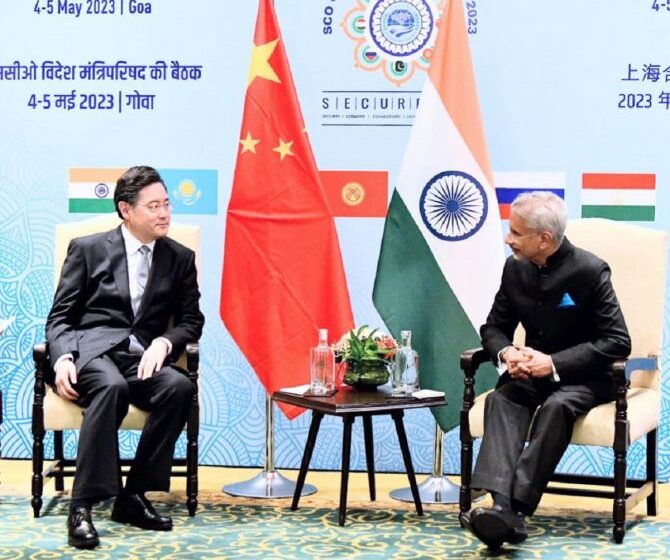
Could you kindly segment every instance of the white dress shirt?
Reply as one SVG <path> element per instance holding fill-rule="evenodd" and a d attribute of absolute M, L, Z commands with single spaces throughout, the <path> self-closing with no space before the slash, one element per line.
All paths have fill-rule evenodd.
<path fill-rule="evenodd" d="M 128 229 L 125 224 L 121 224 L 121 231 L 126 251 L 128 273 L 131 302 L 138 297 L 138 283 L 134 280 L 137 276 L 141 261 L 144 257 L 139 249 L 143 246 L 147 246 L 149 250 L 148 258 L 149 262 L 149 268 L 151 269 L 155 244 L 155 240 L 148 243 L 144 243 L 137 239 Z M 159 337 L 157 339 L 164 341 L 168 349 L 168 355 L 172 350 L 172 344 L 167 338 Z M 139 343 L 135 337 L 131 334 L 131 352 L 134 348 L 134 345 Z"/>

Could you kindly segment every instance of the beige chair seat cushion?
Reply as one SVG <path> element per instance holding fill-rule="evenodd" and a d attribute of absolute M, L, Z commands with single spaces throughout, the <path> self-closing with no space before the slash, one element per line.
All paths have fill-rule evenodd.
<path fill-rule="evenodd" d="M 74 403 L 63 398 L 54 393 L 50 385 L 46 390 L 44 410 L 44 421 L 46 430 L 57 430 L 80 429 L 82 423 L 83 409 L 78 406 Z M 121 426 L 122 429 L 142 430 L 149 414 L 131 404 L 128 413 L 124 419 Z"/>
<path fill-rule="evenodd" d="M 573 444 L 607 446 L 612 447 L 614 439 L 615 402 L 610 402 L 596 407 L 577 420 L 571 442 Z M 637 387 L 630 389 L 627 396 L 628 406 L 629 434 L 629 441 L 634 441 L 659 426 L 660 396 L 657 390 Z M 473 437 L 481 438 L 484 432 L 483 425 L 485 398 L 490 391 L 476 397 L 475 404 L 469 414 L 470 430 Z"/>

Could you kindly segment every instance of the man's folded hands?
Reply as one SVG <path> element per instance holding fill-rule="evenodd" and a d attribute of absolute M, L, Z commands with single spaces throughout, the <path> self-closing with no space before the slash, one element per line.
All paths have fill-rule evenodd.
<path fill-rule="evenodd" d="M 529 347 L 516 347 L 512 346 L 504 353 L 503 358 L 507 365 L 510 376 L 516 379 L 526 379 L 531 377 L 535 378 L 549 376 L 553 374 L 553 366 L 551 356 Z"/>

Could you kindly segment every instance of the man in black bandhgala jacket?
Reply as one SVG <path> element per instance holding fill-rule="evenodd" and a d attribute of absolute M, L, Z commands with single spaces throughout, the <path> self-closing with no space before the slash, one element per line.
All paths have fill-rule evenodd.
<path fill-rule="evenodd" d="M 566 203 L 553 193 L 534 192 L 520 195 L 512 204 L 507 242 L 513 253 L 505 263 L 500 287 L 485 325 L 481 329 L 482 344 L 498 367 L 500 378 L 496 388 L 486 399 L 484 434 L 471 485 L 489 491 L 494 499 L 494 508 L 477 508 L 470 514 L 469 525 L 475 535 L 492 548 L 498 548 L 503 542 L 518 543 L 527 538 L 524 517 L 533 514 L 554 470 L 570 441 L 575 419 L 597 405 L 614 399 L 614 386 L 607 367 L 615 360 L 626 357 L 630 351 L 630 340 L 625 322 L 610 280 L 610 269 L 607 263 L 590 253 L 574 246 L 564 236 L 567 219 Z M 525 347 L 513 346 L 513 333 L 520 322 L 526 331 Z M 538 406 L 528 446 L 525 441 L 533 414 Z"/>

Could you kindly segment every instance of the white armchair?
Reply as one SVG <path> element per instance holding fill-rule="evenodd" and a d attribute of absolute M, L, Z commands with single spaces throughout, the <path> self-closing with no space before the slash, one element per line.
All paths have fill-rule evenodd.
<path fill-rule="evenodd" d="M 647 515 L 657 515 L 657 431 L 660 415 L 661 350 L 665 296 L 667 242 L 668 234 L 664 232 L 597 218 L 570 221 L 565 235 L 577 246 L 589 250 L 609 263 L 612 271 L 612 279 L 632 340 L 631 358 L 615 362 L 611 369 L 617 392 L 617 400 L 596 407 L 577 420 L 570 444 L 612 447 L 614 455 L 614 477 L 586 476 L 556 473 L 551 480 L 572 486 L 549 486 L 545 492 L 597 497 L 614 499 L 613 516 L 615 542 L 621 543 L 625 535 L 625 514 L 646 498 Z M 481 348 L 464 352 L 461 356 L 461 364 L 465 377 L 464 401 L 461 416 L 461 477 L 460 510 L 462 516 L 471 506 L 472 440 L 483 435 L 485 394 L 474 397 L 474 376 L 480 364 L 490 359 Z M 627 450 L 630 443 L 647 436 L 646 478 L 638 480 L 627 480 Z M 524 339 L 523 329 L 518 329 L 514 341 L 522 344 Z M 594 490 L 574 485 L 590 485 L 611 487 L 603 490 Z"/>
<path fill-rule="evenodd" d="M 63 430 L 80 430 L 82 419 L 82 409 L 74 403 L 61 397 L 54 392 L 50 384 L 54 380 L 46 342 L 34 345 L 35 377 L 32 424 L 33 442 L 32 504 L 34 516 L 39 517 L 41 507 L 44 480 L 54 478 L 57 491 L 64 491 L 64 477 L 72 477 L 75 473 L 75 458 L 64 458 L 63 441 Z M 187 433 L 187 458 L 174 458 L 172 476 L 187 477 L 187 505 L 190 516 L 194 515 L 197 507 L 198 475 L 198 446 L 199 420 L 198 387 L 199 345 L 195 342 L 188 345 L 178 364 L 187 371 L 195 390 L 190 412 L 185 429 Z M 57 225 L 55 233 L 55 279 L 58 280 L 70 240 L 77 237 L 110 230 L 118 226 L 120 221 L 116 214 L 108 214 L 85 220 Z M 200 243 L 199 227 L 172 223 L 169 236 L 196 252 L 196 266 L 199 266 Z M 141 430 L 145 423 L 148 413 L 130 404 L 129 410 L 119 429 Z M 54 461 L 44 470 L 44 438 L 46 430 L 54 430 Z M 129 461 L 122 460 L 122 473 L 127 471 Z"/>

